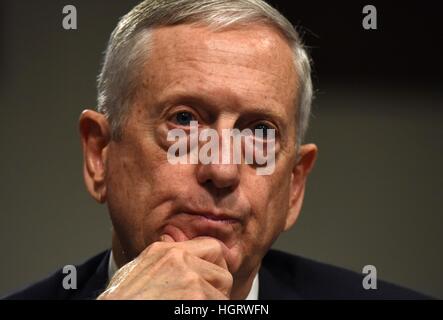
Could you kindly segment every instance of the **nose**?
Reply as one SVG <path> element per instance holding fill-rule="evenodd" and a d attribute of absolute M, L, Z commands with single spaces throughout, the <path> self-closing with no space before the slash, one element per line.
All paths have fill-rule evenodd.
<path fill-rule="evenodd" d="M 218 155 L 219 159 L 218 163 L 199 163 L 197 169 L 197 180 L 201 185 L 210 186 L 219 190 L 224 189 L 227 191 L 232 191 L 237 187 L 240 181 L 240 169 L 239 171 L 240 164 L 234 160 L 234 153 L 239 152 L 241 153 L 241 150 L 236 150 L 229 134 L 229 130 L 233 127 L 234 119 L 228 117 L 224 118 L 222 116 L 217 123 L 218 145 Z M 222 155 L 224 151 L 226 154 Z M 229 161 L 224 161 L 223 159 L 227 160 Z"/>
<path fill-rule="evenodd" d="M 202 185 L 212 185 L 218 189 L 235 189 L 239 183 L 240 179 L 239 169 L 237 164 L 214 164 L 199 164 L 197 170 L 197 178 L 198 182 Z"/>

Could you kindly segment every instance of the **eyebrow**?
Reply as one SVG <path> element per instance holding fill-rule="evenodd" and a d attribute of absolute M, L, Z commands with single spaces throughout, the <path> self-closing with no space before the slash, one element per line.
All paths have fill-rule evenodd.
<path fill-rule="evenodd" d="M 248 107 L 248 112 L 255 115 L 263 115 L 268 118 L 275 119 L 281 127 L 285 127 L 283 126 L 288 123 L 284 117 L 278 113 L 272 111 L 272 108 L 264 106 L 258 106 L 256 107 L 252 107 L 249 109 Z"/>
<path fill-rule="evenodd" d="M 219 105 L 211 95 L 200 92 L 186 91 L 178 90 L 180 91 L 175 91 L 165 94 L 163 98 L 159 99 L 158 107 L 160 107 L 159 113 L 162 113 L 166 109 L 176 103 L 180 103 L 189 104 L 205 111 L 209 110 L 208 107 L 212 110 L 220 110 Z M 263 116 L 267 118 L 275 120 L 280 128 L 284 130 L 287 125 L 287 118 L 277 112 L 273 111 L 274 108 L 261 105 L 262 106 L 244 106 L 243 104 L 241 113 L 251 114 L 257 116 Z M 234 105 L 239 105 L 239 100 L 235 97 L 230 97 Z M 239 110 L 236 108 L 231 108 L 234 110 Z"/>

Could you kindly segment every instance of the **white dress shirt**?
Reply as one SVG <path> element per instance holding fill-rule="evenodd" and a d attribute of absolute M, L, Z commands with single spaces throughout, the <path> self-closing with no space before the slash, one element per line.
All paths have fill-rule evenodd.
<path fill-rule="evenodd" d="M 259 281 L 258 277 L 258 273 L 257 273 L 253 281 L 253 283 L 250 291 L 245 300 L 258 300 Z M 113 276 L 117 271 L 118 269 L 113 256 L 112 249 L 111 251 L 108 266 L 108 282 Z"/>

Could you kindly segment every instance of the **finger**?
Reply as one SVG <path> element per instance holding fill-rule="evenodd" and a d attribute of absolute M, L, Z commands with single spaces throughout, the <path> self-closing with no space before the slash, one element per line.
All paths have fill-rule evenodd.
<path fill-rule="evenodd" d="M 187 263 L 192 270 L 198 274 L 205 280 L 209 283 L 214 287 L 225 295 L 229 297 L 232 287 L 233 282 L 233 278 L 230 272 L 223 268 L 217 265 L 206 261 L 200 258 L 195 256 L 189 255 L 189 259 Z"/>
<path fill-rule="evenodd" d="M 202 283 L 202 287 L 204 294 L 204 299 L 207 300 L 227 300 L 229 299 L 229 295 L 227 295 L 215 288 L 208 282 L 205 280 L 204 279 Z"/>
<path fill-rule="evenodd" d="M 179 228 L 175 226 L 171 225 L 167 225 L 164 230 L 162 234 L 166 234 L 173 238 L 175 242 L 179 242 L 186 241 L 190 240 L 184 232 Z"/>
<path fill-rule="evenodd" d="M 220 241 L 214 238 L 210 237 L 196 237 L 194 239 L 182 242 L 179 242 L 175 244 L 189 253 L 194 255 L 206 261 L 217 265 L 225 269 L 228 269 L 228 265 L 226 260 L 226 256 L 228 256 L 228 250 L 226 246 Z"/>

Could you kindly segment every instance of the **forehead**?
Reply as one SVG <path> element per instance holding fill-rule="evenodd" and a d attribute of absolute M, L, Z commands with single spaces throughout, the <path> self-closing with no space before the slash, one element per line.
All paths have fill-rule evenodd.
<path fill-rule="evenodd" d="M 252 105 L 277 109 L 286 116 L 294 115 L 293 108 L 297 84 L 297 77 L 293 61 L 293 54 L 291 48 L 281 34 L 269 26 L 257 24 L 233 28 L 221 31 L 214 31 L 205 26 L 183 25 L 162 27 L 154 29 L 151 35 L 151 43 L 150 52 L 143 71 L 143 83 L 151 94 L 158 98 L 179 91 L 221 98 L 229 105 L 242 106 Z"/>

